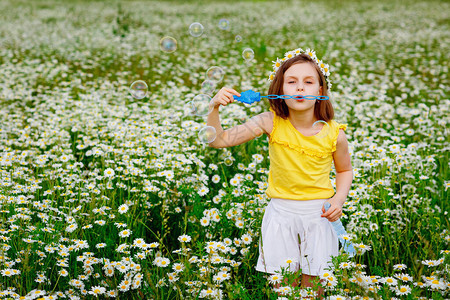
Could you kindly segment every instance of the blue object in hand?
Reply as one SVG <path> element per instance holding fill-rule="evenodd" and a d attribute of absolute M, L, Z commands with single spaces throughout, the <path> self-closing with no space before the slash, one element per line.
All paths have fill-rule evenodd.
<path fill-rule="evenodd" d="M 341 221 L 337 219 L 337 221 L 331 223 L 336 234 L 337 235 L 340 242 L 343 247 L 345 252 L 351 257 L 353 257 L 354 256 L 356 252 L 354 248 L 352 243 L 349 241 L 344 240 L 341 235 L 347 235 L 346 231 Z M 325 202 L 324 205 L 325 212 L 329 209 L 331 205 L 329 202 Z"/>
<path fill-rule="evenodd" d="M 248 90 L 246 91 L 241 93 L 241 97 L 238 97 L 234 95 L 233 96 L 234 99 L 243 103 L 250 104 L 255 103 L 253 102 L 258 102 L 261 100 L 261 96 L 260 93 L 256 92 L 255 92 L 252 90 Z"/>

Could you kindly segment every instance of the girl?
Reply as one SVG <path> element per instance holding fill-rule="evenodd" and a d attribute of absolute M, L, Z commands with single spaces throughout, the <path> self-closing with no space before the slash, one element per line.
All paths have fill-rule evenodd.
<path fill-rule="evenodd" d="M 301 283 L 304 287 L 312 285 L 311 281 L 331 265 L 331 256 L 338 256 L 338 239 L 330 223 L 339 219 L 352 182 L 353 174 L 347 140 L 345 133 L 346 125 L 333 121 L 334 111 L 330 102 L 325 100 L 305 100 L 300 97 L 288 99 L 269 99 L 271 110 L 255 116 L 245 123 L 224 131 L 221 126 L 219 115 L 219 107 L 234 102 L 233 95 L 240 96 L 234 89 L 223 87 L 211 100 L 207 124 L 216 128 L 217 138 L 209 145 L 215 148 L 231 147 L 248 141 L 264 133 L 268 136 L 270 164 L 268 183 L 266 194 L 270 199 L 263 218 L 259 251 L 259 257 L 256 270 L 272 274 L 286 268 L 295 272 L 300 269 L 302 273 Z M 284 59 L 278 59 L 274 64 L 274 69 L 269 78 L 272 82 L 267 94 L 288 95 L 328 95 L 328 90 L 331 86 L 328 66 L 318 59 L 312 50 L 297 49 L 286 53 Z M 333 160 L 336 171 L 336 193 L 333 188 L 330 179 L 331 164 Z M 316 134 L 318 130 L 312 127 L 317 120 L 323 120 L 320 136 Z M 327 200 L 332 205 L 325 213 L 324 204 Z M 318 295 L 324 294 L 322 287 Z M 324 138 L 322 134 L 329 132 Z"/>

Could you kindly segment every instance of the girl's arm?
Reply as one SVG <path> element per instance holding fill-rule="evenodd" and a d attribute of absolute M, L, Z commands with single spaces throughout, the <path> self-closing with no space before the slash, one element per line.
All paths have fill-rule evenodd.
<path fill-rule="evenodd" d="M 348 148 L 348 142 L 344 131 L 341 128 L 337 139 L 336 150 L 333 154 L 333 158 L 335 166 L 336 172 L 336 192 L 334 196 L 327 201 L 330 202 L 331 206 L 325 214 L 325 208 L 321 208 L 323 212 L 322 217 L 326 217 L 329 221 L 333 222 L 337 220 L 341 217 L 342 213 L 342 207 L 344 204 L 352 183 L 353 177 L 353 173 L 350 156 Z"/>
<path fill-rule="evenodd" d="M 207 118 L 207 125 L 216 128 L 216 139 L 211 143 L 209 145 L 214 148 L 225 148 L 241 144 L 253 139 L 258 136 L 262 135 L 264 133 L 269 134 L 269 127 L 272 113 L 268 112 L 262 113 L 253 117 L 245 123 L 226 130 L 224 131 L 221 125 L 219 114 L 219 109 L 220 105 L 225 106 L 235 101 L 232 95 L 240 96 L 240 94 L 233 89 L 224 87 L 215 95 L 211 102 L 210 105 L 212 109 Z"/>

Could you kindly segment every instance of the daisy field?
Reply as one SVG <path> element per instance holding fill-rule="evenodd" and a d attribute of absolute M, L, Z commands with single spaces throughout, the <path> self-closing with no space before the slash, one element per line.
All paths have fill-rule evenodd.
<path fill-rule="evenodd" d="M 0 299 L 311 299 L 322 285 L 328 299 L 448 299 L 450 290 L 449 173 L 449 37 L 448 1 L 324 1 L 117 1 L 12 1 L 0 1 L 0 225 Z M 313 288 L 291 287 L 296 275 L 288 269 L 279 274 L 263 274 L 255 271 L 262 216 L 269 200 L 265 194 L 269 171 L 268 138 L 264 135 L 242 145 L 221 149 L 209 148 L 207 140 L 215 135 L 205 131 L 204 105 L 223 85 L 241 91 L 251 89 L 267 96 L 273 60 L 295 48 L 312 49 L 330 66 L 335 119 L 345 125 L 355 177 L 340 219 L 348 231 L 344 239 L 353 244 L 358 254 L 351 258 L 342 250 L 333 260 L 334 268 L 324 271 Z M 248 105 L 236 102 L 219 110 L 223 129 L 240 124 L 270 107 L 266 100 Z M 331 178 L 335 187 L 335 170 Z"/>

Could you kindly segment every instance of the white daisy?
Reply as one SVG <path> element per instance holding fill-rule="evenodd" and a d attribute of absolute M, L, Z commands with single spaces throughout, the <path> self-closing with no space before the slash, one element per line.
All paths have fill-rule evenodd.
<path fill-rule="evenodd" d="M 120 237 L 127 237 L 131 235 L 132 231 L 128 229 L 127 229 L 120 231 L 119 234 Z"/>
<path fill-rule="evenodd" d="M 252 240 L 252 239 L 251 235 L 247 234 L 245 234 L 241 236 L 241 239 L 243 243 L 247 245 L 251 244 Z"/>
<path fill-rule="evenodd" d="M 397 284 L 397 280 L 395 278 L 391 277 L 386 277 L 379 280 L 383 283 L 385 283 L 391 286 L 396 286 Z"/>
<path fill-rule="evenodd" d="M 107 290 L 103 287 L 99 286 L 95 286 L 91 288 L 91 291 L 89 291 L 89 294 L 96 296 L 104 294 L 106 291 Z"/>
<path fill-rule="evenodd" d="M 397 287 L 395 291 L 397 295 L 405 295 L 410 294 L 411 290 L 411 288 L 410 287 L 405 285 L 401 285 L 400 287 Z"/>
<path fill-rule="evenodd" d="M 400 274 L 395 275 L 395 277 L 403 281 L 404 282 L 410 282 L 414 279 L 409 275 L 404 273 Z"/>
<path fill-rule="evenodd" d="M 169 266 L 170 262 L 171 261 L 167 258 L 163 257 L 159 257 L 155 258 L 155 259 L 153 263 L 154 264 L 159 267 L 165 267 Z"/>
<path fill-rule="evenodd" d="M 202 185 L 197 192 L 199 194 L 197 195 L 204 196 L 209 192 L 209 188 L 203 185 Z"/>
<path fill-rule="evenodd" d="M 446 289 L 446 286 L 443 280 L 442 279 L 438 280 L 439 279 L 435 279 L 431 281 L 426 282 L 428 283 L 426 284 L 434 290 L 437 289 L 442 289 L 442 290 Z"/>
<path fill-rule="evenodd" d="M 129 209 L 128 205 L 127 204 L 123 204 L 119 206 L 118 211 L 121 215 L 122 214 L 126 213 Z"/>
<path fill-rule="evenodd" d="M 209 225 L 210 223 L 210 219 L 207 217 L 203 217 L 202 219 L 201 217 L 200 224 L 205 227 Z"/>
<path fill-rule="evenodd" d="M 104 172 L 104 176 L 110 178 L 114 177 L 115 173 L 115 171 L 111 168 L 107 168 Z"/>
<path fill-rule="evenodd" d="M 191 241 L 191 237 L 188 235 L 182 235 L 178 237 L 178 240 L 183 243 L 186 243 Z"/>
<path fill-rule="evenodd" d="M 394 270 L 404 270 L 408 267 L 404 264 L 395 264 L 393 267 Z"/>
<path fill-rule="evenodd" d="M 429 266 L 436 266 L 441 264 L 441 261 L 439 260 L 424 260 L 426 261 L 422 261 L 422 264 Z"/>
<path fill-rule="evenodd" d="M 71 232 L 75 231 L 78 227 L 79 226 L 75 223 L 70 224 L 67 228 L 66 226 L 66 232 Z"/>
<path fill-rule="evenodd" d="M 279 274 L 274 274 L 272 275 L 268 278 L 268 279 L 271 284 L 276 284 L 281 282 L 283 278 L 283 276 Z"/>
<path fill-rule="evenodd" d="M 217 183 L 220 182 L 220 176 L 218 175 L 214 175 L 211 180 L 212 180 L 213 183 Z"/>

